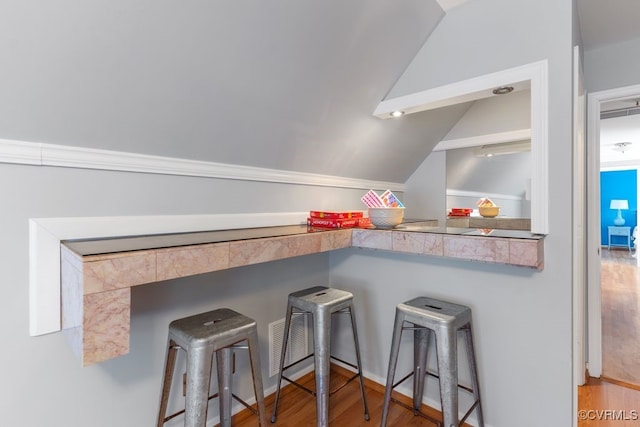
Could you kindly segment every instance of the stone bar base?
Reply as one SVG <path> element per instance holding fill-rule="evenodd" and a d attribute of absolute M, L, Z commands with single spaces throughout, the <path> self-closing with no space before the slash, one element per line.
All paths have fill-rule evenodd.
<path fill-rule="evenodd" d="M 62 315 L 62 326 L 74 350 L 81 357 L 83 367 L 128 354 L 130 330 L 130 288 L 134 286 L 282 259 L 352 247 L 383 250 L 528 267 L 541 270 L 543 266 L 543 238 L 511 238 L 472 236 L 391 230 L 355 229 L 329 230 L 308 232 L 304 225 L 284 233 L 278 227 L 240 230 L 241 236 L 234 240 L 233 231 L 211 232 L 212 242 L 184 243 L 191 236 L 176 234 L 174 243 L 171 237 L 162 236 L 162 247 L 154 248 L 142 238 L 124 238 L 125 246 L 113 248 L 114 240 L 63 242 L 61 249 Z M 129 241 L 133 241 L 132 249 L 126 249 Z M 151 242 L 154 236 L 145 236 Z"/>

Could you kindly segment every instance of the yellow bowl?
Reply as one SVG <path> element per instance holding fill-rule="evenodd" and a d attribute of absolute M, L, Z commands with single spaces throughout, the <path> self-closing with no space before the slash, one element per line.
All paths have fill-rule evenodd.
<path fill-rule="evenodd" d="M 486 217 L 490 218 L 495 217 L 499 214 L 499 207 L 497 206 L 480 206 L 479 208 L 479 212 L 482 217 Z"/>
<path fill-rule="evenodd" d="M 389 208 L 368 208 L 369 219 L 372 224 L 378 228 L 387 229 L 392 228 L 398 225 L 402 222 L 404 215 L 404 208 L 394 207 Z"/>

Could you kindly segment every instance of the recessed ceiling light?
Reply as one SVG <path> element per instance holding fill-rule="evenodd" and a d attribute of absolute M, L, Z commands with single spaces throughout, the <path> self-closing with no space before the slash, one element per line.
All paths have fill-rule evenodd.
<path fill-rule="evenodd" d="M 511 93 L 514 89 L 514 87 L 510 86 L 504 86 L 500 87 L 493 89 L 492 93 L 496 95 L 501 95 Z"/>
<path fill-rule="evenodd" d="M 390 115 L 392 117 L 399 117 L 405 114 L 403 113 L 405 112 L 396 110 L 396 111 L 391 112 Z"/>

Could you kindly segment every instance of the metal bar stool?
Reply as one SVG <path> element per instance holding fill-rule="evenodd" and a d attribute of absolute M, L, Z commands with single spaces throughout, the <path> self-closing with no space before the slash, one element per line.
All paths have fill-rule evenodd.
<path fill-rule="evenodd" d="M 359 377 L 361 394 L 364 410 L 364 417 L 368 422 L 369 414 L 365 394 L 359 345 L 353 303 L 353 294 L 341 290 L 319 286 L 289 294 L 285 322 L 283 342 L 280 363 L 280 369 L 274 406 L 271 422 L 275 424 L 281 387 L 281 383 L 283 379 L 305 390 L 316 397 L 317 427 L 326 427 L 328 423 L 329 395 L 339 390 L 355 378 Z M 284 365 L 292 314 L 312 315 L 313 321 L 314 353 L 304 358 L 285 366 Z M 331 316 L 335 313 L 350 313 L 357 365 L 349 363 L 331 356 L 330 348 Z M 284 375 L 285 370 L 313 356 L 314 358 L 316 391 L 311 390 L 297 383 Z M 330 359 L 335 359 L 357 370 L 355 374 L 337 389 L 330 391 Z"/>
<path fill-rule="evenodd" d="M 262 427 L 266 427 L 266 417 L 261 369 L 259 356 L 257 326 L 255 321 L 230 309 L 224 308 L 176 320 L 170 323 L 163 385 L 157 427 L 161 427 L 169 420 L 184 413 L 184 427 L 204 427 L 206 423 L 208 400 L 219 397 L 220 415 L 220 426 L 225 427 L 231 426 L 231 408 L 233 397 L 256 414 Z M 257 403 L 257 411 L 232 393 L 233 355 L 233 348 L 247 348 L 249 352 L 255 396 Z M 180 348 L 186 352 L 186 386 L 185 409 L 168 416 L 166 414 L 177 353 Z M 219 392 L 209 397 L 212 366 L 214 352 L 216 359 Z M 246 340 L 246 345 L 237 345 Z"/>
<path fill-rule="evenodd" d="M 477 410 L 477 420 L 480 427 L 484 426 L 476 361 L 473 344 L 471 311 L 468 307 L 425 297 L 419 297 L 397 305 L 383 408 L 381 426 L 386 427 L 392 390 L 411 376 L 414 376 L 413 392 L 413 409 L 395 400 L 395 402 L 434 422 L 439 426 L 454 427 L 460 426 L 474 410 Z M 439 379 L 443 421 L 435 420 L 420 411 L 421 407 L 426 375 L 430 375 Z M 414 370 L 394 385 L 394 380 L 401 338 L 403 330 L 414 330 Z M 462 332 L 465 343 L 472 384 L 470 388 L 458 384 L 457 332 Z M 458 387 L 473 394 L 474 402 L 460 421 L 458 417 Z M 432 333 L 435 334 L 438 374 L 427 371 L 427 362 L 429 338 Z M 405 327 L 405 322 L 410 325 Z"/>

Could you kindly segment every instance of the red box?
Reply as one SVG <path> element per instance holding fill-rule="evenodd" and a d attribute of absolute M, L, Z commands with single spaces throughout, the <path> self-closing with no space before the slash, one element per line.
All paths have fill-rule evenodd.
<path fill-rule="evenodd" d="M 363 218 L 363 212 L 361 211 L 317 211 L 310 211 L 310 217 L 313 218 L 338 219 L 342 219 Z"/>
<path fill-rule="evenodd" d="M 309 217 L 307 220 L 307 225 L 311 227 L 330 228 L 338 229 L 341 228 L 352 228 L 358 226 L 359 218 L 345 218 L 341 219 L 323 218 L 319 218 Z"/>
<path fill-rule="evenodd" d="M 473 209 L 467 208 L 452 208 L 448 215 L 451 216 L 461 216 L 466 217 L 470 215 L 473 211 Z"/>

